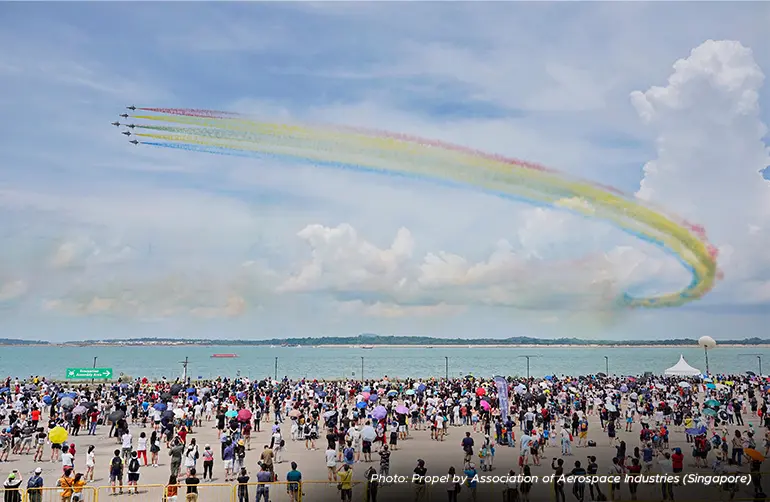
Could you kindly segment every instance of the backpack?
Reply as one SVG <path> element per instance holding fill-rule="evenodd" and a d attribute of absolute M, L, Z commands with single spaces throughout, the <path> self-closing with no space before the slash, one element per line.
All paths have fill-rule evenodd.
<path fill-rule="evenodd" d="M 586 422 L 582 422 L 580 426 L 580 430 L 583 432 L 587 431 L 588 429 L 588 425 Z"/>
<path fill-rule="evenodd" d="M 122 469 L 123 465 L 123 464 L 122 460 L 118 457 L 114 457 L 111 462 L 111 466 L 114 471 L 116 471 Z"/>
<path fill-rule="evenodd" d="M 129 471 L 132 472 L 138 472 L 140 468 L 140 466 L 139 462 L 137 458 L 132 458 L 129 464 Z"/>
<path fill-rule="evenodd" d="M 351 448 L 347 448 L 345 451 L 345 456 L 346 460 L 351 461 L 354 459 L 354 450 Z"/>

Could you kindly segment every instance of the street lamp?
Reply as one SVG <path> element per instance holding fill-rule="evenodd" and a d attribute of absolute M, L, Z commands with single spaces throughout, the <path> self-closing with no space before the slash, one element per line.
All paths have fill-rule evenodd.
<path fill-rule="evenodd" d="M 364 358 L 365 357 L 361 356 L 361 380 L 363 383 L 364 379 Z"/>
<path fill-rule="evenodd" d="M 740 354 L 740 356 L 747 356 L 756 357 L 758 361 L 758 368 L 759 372 L 758 376 L 762 376 L 762 355 L 760 354 Z"/>
<path fill-rule="evenodd" d="M 605 371 L 606 375 L 609 375 L 609 360 L 608 356 L 604 355 L 605 361 Z"/>
<path fill-rule="evenodd" d="M 447 381 L 449 378 L 448 358 L 448 357 L 449 356 L 445 356 L 445 377 Z"/>
<path fill-rule="evenodd" d="M 520 358 L 526 358 L 527 362 L 527 378 L 529 381 L 530 375 L 530 358 L 535 358 L 540 356 L 537 355 L 521 355 Z"/>

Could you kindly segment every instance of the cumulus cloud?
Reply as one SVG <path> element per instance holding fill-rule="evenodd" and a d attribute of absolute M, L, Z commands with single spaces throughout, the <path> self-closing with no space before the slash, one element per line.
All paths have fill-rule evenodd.
<path fill-rule="evenodd" d="M 298 271 L 278 288 L 282 292 L 326 294 L 342 302 L 348 308 L 370 315 L 393 317 L 410 313 L 417 315 L 443 315 L 460 311 L 459 306 L 482 305 L 526 308 L 607 309 L 624 291 L 660 292 L 660 288 L 684 286 L 688 276 L 675 260 L 658 256 L 651 250 L 641 250 L 626 246 L 617 246 L 603 253 L 595 253 L 579 259 L 547 260 L 541 257 L 549 243 L 535 238 L 535 229 L 523 229 L 517 246 L 502 239 L 488 258 L 475 262 L 461 255 L 445 251 L 430 252 L 420 259 L 413 256 L 414 241 L 408 229 L 401 228 L 389 247 L 381 248 L 368 241 L 347 223 L 334 228 L 311 224 L 298 234 L 311 246 L 310 259 L 300 265 Z"/>
<path fill-rule="evenodd" d="M 740 284 L 766 272 L 770 263 L 766 251 L 770 241 L 770 186 L 761 173 L 770 163 L 770 151 L 764 141 L 767 129 L 760 118 L 759 93 L 765 76 L 754 59 L 752 51 L 739 42 L 710 40 L 693 49 L 689 57 L 677 61 L 666 85 L 632 93 L 631 100 L 642 120 L 656 135 L 657 158 L 647 163 L 638 193 L 639 197 L 671 209 L 680 215 L 705 227 L 713 243 L 720 248 L 720 266 L 725 270 L 726 288 L 755 290 L 757 294 L 769 288 L 763 284 Z M 737 301 L 748 296 L 752 295 L 735 294 Z"/>

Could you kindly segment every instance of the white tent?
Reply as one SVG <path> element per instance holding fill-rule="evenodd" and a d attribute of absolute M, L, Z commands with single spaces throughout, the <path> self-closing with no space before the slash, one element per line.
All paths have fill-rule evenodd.
<path fill-rule="evenodd" d="M 677 364 L 665 370 L 665 375 L 670 376 L 697 376 L 701 374 L 701 371 L 691 366 L 687 363 L 682 355 L 680 355 L 680 359 Z"/>

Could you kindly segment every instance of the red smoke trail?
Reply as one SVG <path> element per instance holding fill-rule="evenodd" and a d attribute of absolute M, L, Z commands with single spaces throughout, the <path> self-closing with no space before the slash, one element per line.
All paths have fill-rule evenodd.
<path fill-rule="evenodd" d="M 166 108 L 136 108 L 138 110 L 175 115 L 179 115 L 195 117 L 216 118 L 225 118 L 237 116 L 240 114 L 230 112 L 210 110 L 200 109 L 167 108 Z"/>

